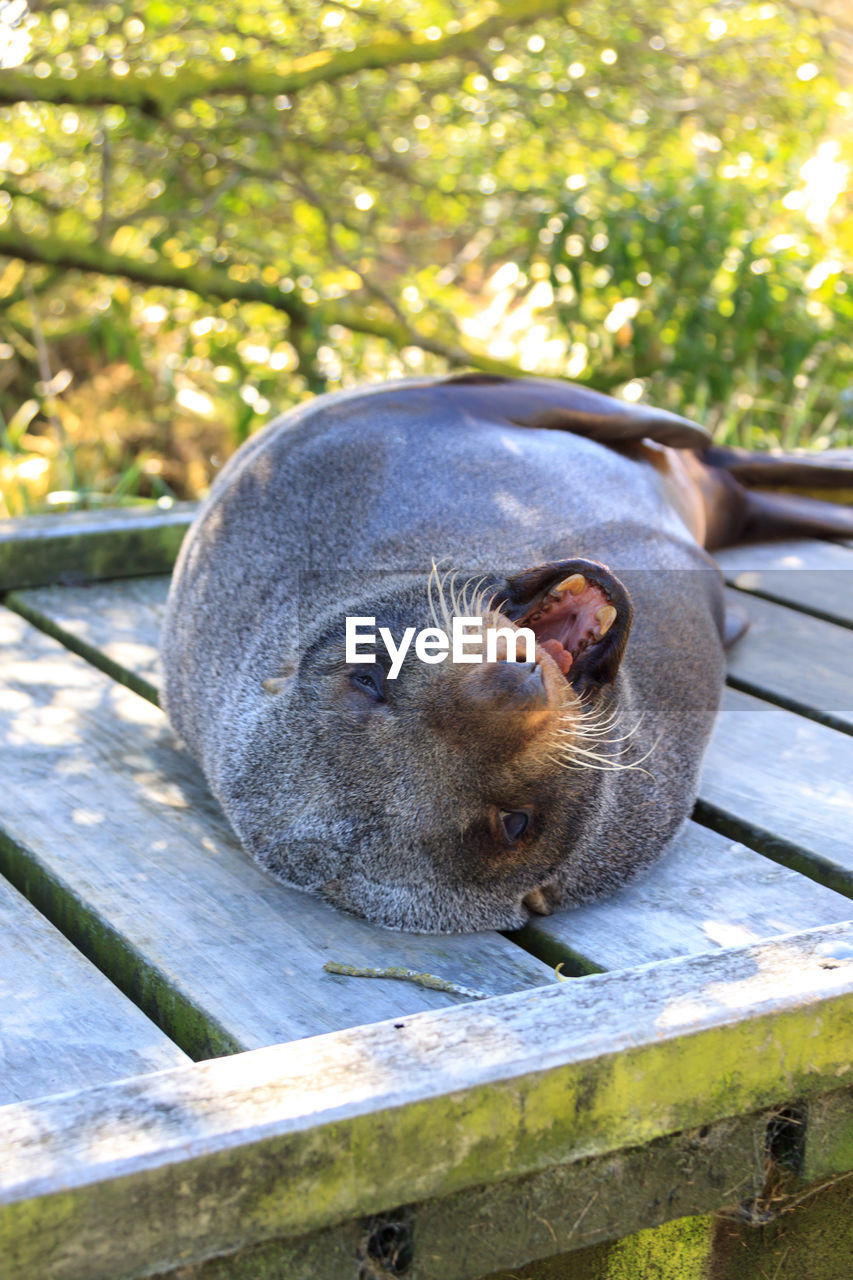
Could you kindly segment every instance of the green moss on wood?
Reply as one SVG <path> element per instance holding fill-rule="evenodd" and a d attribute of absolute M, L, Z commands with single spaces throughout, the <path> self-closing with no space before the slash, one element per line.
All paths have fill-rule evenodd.
<path fill-rule="evenodd" d="M 117 521 L 113 513 L 102 513 L 100 523 L 96 515 L 84 522 L 51 517 L 28 517 L 0 522 L 0 592 L 26 586 L 88 581 L 168 572 L 173 566 L 195 508 L 187 506 L 172 512 L 140 512 Z"/>
<path fill-rule="evenodd" d="M 805 1181 L 810 1183 L 853 1171 L 853 1089 L 847 1088 L 814 1100 L 808 1105 L 805 1138 L 805 1149 L 802 1173 Z"/>
<path fill-rule="evenodd" d="M 703 1280 L 849 1280 L 853 1272 L 853 1174 L 848 1174 L 806 1193 L 801 1201 L 782 1209 L 775 1221 L 760 1228 L 734 1222 L 721 1216 L 715 1227 L 711 1263 Z"/>
<path fill-rule="evenodd" d="M 483 1280 L 706 1280 L 713 1232 L 713 1219 L 707 1216 L 678 1219 L 655 1228 L 645 1229 L 610 1244 L 595 1246 L 541 1261 L 507 1272 L 494 1273 Z"/>

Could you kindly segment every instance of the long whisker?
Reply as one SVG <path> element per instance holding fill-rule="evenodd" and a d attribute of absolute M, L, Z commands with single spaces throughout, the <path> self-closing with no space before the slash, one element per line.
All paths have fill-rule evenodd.
<path fill-rule="evenodd" d="M 626 741 L 635 736 L 640 726 L 641 718 L 623 734 L 615 735 L 608 730 L 596 728 L 591 730 L 585 725 L 582 730 L 582 738 L 584 742 L 593 741 L 616 743 Z M 573 739 L 578 735 L 569 724 L 561 724 L 557 730 L 558 736 Z"/>
<path fill-rule="evenodd" d="M 659 738 L 642 757 L 635 761 L 625 762 L 595 753 L 583 752 L 583 758 L 577 760 L 572 753 L 569 757 L 564 752 L 557 756 L 549 754 L 544 757 L 560 768 L 572 768 L 591 769 L 603 772 L 614 772 L 636 770 L 644 773 L 651 778 L 655 776 L 640 766 L 652 755 L 660 740 Z"/>
<path fill-rule="evenodd" d="M 487 579 L 484 574 L 477 582 L 468 585 L 463 594 L 463 607 L 467 616 L 476 616 L 481 617 L 485 620 L 492 611 L 491 607 L 494 599 L 494 592 L 487 600 L 485 586 Z"/>
<path fill-rule="evenodd" d="M 434 588 L 438 581 L 438 568 L 434 558 L 431 563 L 431 568 L 427 583 L 427 597 L 430 614 L 435 628 L 438 629 L 438 615 L 436 609 L 434 594 Z"/>
<path fill-rule="evenodd" d="M 447 600 L 446 589 L 446 584 L 450 581 L 450 589 L 452 594 L 453 579 L 455 576 L 455 571 L 449 568 L 442 577 L 439 583 L 439 593 L 441 613 L 444 624 L 444 630 L 449 633 L 452 629 L 452 612 L 449 608 Z"/>
<path fill-rule="evenodd" d="M 646 753 L 637 760 L 625 761 L 624 757 L 630 750 L 630 742 L 639 730 L 643 718 L 642 714 L 634 724 L 621 733 L 614 732 L 621 727 L 622 713 L 617 707 L 608 711 L 592 707 L 582 700 L 580 714 L 574 708 L 561 716 L 557 731 L 558 739 L 555 752 L 548 757 L 553 763 L 566 768 L 592 768 L 602 771 L 618 771 L 638 768 L 654 751 L 660 739 L 653 744 Z"/>

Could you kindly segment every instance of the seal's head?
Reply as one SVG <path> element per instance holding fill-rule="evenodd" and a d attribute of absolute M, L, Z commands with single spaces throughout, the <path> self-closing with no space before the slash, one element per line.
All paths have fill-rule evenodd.
<path fill-rule="evenodd" d="M 625 725 L 620 722 L 617 675 L 631 625 L 632 605 L 622 583 L 603 566 L 586 560 L 563 560 L 503 578 L 477 581 L 467 575 L 391 576 L 377 592 L 339 603 L 323 614 L 322 591 L 312 590 L 312 638 L 291 668 L 265 676 L 239 770 L 230 769 L 229 815 L 254 857 L 288 883 L 319 893 L 337 906 L 389 926 L 418 932 L 519 927 L 534 913 L 546 914 L 559 904 L 584 900 L 626 877 L 609 850 L 596 857 L 608 778 L 626 767 Z M 372 618 L 398 648 L 407 628 L 451 630 L 453 617 L 476 617 L 496 632 L 492 661 L 436 661 L 437 642 L 424 660 L 411 644 L 397 668 L 379 644 L 375 660 L 346 661 L 346 617 Z M 513 631 L 529 627 L 536 637 L 533 659 L 510 661 Z"/>

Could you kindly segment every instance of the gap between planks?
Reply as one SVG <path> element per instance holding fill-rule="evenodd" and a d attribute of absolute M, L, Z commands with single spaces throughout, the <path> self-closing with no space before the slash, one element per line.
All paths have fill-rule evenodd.
<path fill-rule="evenodd" d="M 853 734 L 853 637 L 848 629 L 758 597 L 727 589 L 726 602 L 749 619 L 749 630 L 727 652 L 727 682 L 730 687 L 749 693 L 846 734 Z"/>
<path fill-rule="evenodd" d="M 71 944 L 55 927 L 6 881 L 0 879 L 0 1022 L 3 1028 L 3 1043 L 0 1055 L 0 1105 L 79 1088 L 188 1063 L 186 1055 Z"/>
<path fill-rule="evenodd" d="M 781 540 L 773 542 L 725 548 L 713 554 L 729 585 L 740 593 L 760 598 L 848 629 L 853 628 L 853 547 L 848 541 L 826 542 L 818 540 Z"/>
<path fill-rule="evenodd" d="M 51 616 L 50 612 L 33 605 L 30 598 L 32 590 L 11 591 L 2 599 L 2 603 L 37 628 L 58 641 L 66 648 L 84 659 L 119 683 L 159 706 L 159 695 L 155 684 L 134 669 L 132 665 L 112 657 L 101 648 L 88 642 L 76 631 Z M 58 589 L 63 591 L 80 590 L 71 587 Z M 58 588 L 47 588 L 52 591 Z"/>

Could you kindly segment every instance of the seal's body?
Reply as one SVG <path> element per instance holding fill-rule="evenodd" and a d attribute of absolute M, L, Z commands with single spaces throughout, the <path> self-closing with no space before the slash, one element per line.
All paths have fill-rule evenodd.
<path fill-rule="evenodd" d="M 563 383 L 467 378 L 393 384 L 323 397 L 270 424 L 238 452 L 221 473 L 185 542 L 174 576 L 164 636 L 165 705 L 247 850 L 280 878 L 391 927 L 428 931 L 518 927 L 531 915 L 588 899 L 620 884 L 659 854 L 690 812 L 723 681 L 724 609 L 722 578 L 701 543 L 710 529 L 724 527 L 737 501 L 685 452 L 708 443 L 700 428 L 668 414 L 629 406 Z M 537 639 L 536 662 L 424 663 L 410 650 L 395 681 L 379 663 L 345 662 L 345 617 L 371 617 L 398 638 L 405 628 L 440 625 L 462 612 L 496 625 L 531 627 Z"/>

